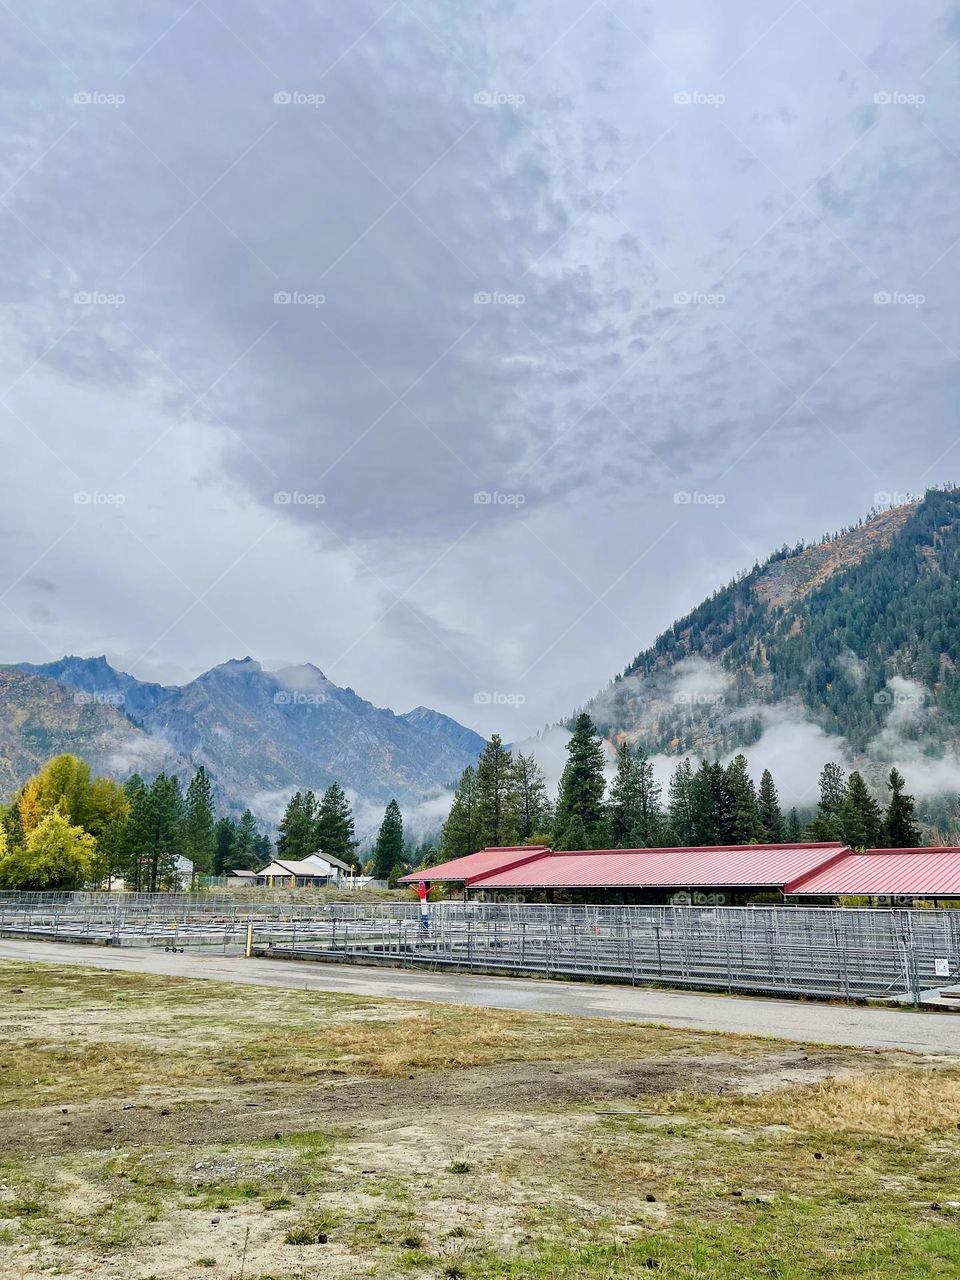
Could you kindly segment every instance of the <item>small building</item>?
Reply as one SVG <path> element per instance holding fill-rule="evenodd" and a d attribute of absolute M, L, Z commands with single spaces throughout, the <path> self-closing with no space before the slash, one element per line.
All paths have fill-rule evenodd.
<path fill-rule="evenodd" d="M 225 879 L 225 887 L 229 889 L 234 889 L 248 887 L 256 884 L 257 880 L 257 874 L 255 871 L 243 869 L 237 869 L 227 873 Z"/>
<path fill-rule="evenodd" d="M 351 869 L 348 864 L 330 855 L 315 853 L 302 860 L 276 859 L 254 874 L 254 883 L 261 887 L 279 887 L 283 888 L 316 887 L 339 883 L 350 874 Z"/>

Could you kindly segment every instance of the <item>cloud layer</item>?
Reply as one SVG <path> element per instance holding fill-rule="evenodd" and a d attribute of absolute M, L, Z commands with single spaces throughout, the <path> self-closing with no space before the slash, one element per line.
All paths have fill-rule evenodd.
<path fill-rule="evenodd" d="M 912 13 L 886 0 L 833 9 L 803 0 L 775 12 L 747 3 L 493 5 L 463 10 L 435 1 L 324 6 L 180 0 L 135 12 L 118 2 L 81 15 L 61 0 L 14 1 L 0 16 L 4 30 L 0 404 L 9 493 L 1 519 L 0 656 L 8 660 L 104 650 L 143 677 L 185 678 L 231 654 L 253 653 L 270 663 L 314 661 L 335 680 L 399 708 L 422 702 L 517 741 L 584 700 L 678 614 L 772 546 L 849 522 L 883 493 L 915 491 L 948 475 L 955 454 L 957 205 L 960 136 L 952 103 L 960 33 L 945 2 Z"/>

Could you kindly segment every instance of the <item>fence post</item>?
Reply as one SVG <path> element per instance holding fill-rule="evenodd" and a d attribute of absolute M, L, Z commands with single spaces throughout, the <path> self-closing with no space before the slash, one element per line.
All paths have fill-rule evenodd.
<path fill-rule="evenodd" d="M 904 933 L 907 958 L 907 970 L 911 993 L 915 1004 L 919 1006 L 921 1002 L 921 991 L 919 969 L 916 952 L 912 912 L 904 911 L 905 929 Z"/>
<path fill-rule="evenodd" d="M 245 956 L 246 958 L 250 958 L 252 954 L 253 932 L 253 922 L 248 922 L 246 935 Z"/>

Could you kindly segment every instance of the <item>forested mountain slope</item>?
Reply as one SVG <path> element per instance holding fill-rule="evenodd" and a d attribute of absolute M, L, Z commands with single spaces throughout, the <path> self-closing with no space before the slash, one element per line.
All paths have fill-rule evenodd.
<path fill-rule="evenodd" d="M 763 727 L 765 709 L 784 707 L 847 739 L 852 751 L 882 757 L 888 738 L 909 739 L 931 755 L 960 739 L 960 494 L 953 488 L 931 490 L 921 499 L 871 515 L 855 527 L 808 547 L 785 548 L 714 594 L 658 638 L 588 708 L 605 735 L 623 734 L 651 750 L 670 753 L 725 751 L 757 740 Z"/>

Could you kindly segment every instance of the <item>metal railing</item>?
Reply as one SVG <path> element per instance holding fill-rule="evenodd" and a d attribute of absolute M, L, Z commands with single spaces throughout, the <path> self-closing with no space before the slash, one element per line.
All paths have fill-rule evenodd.
<path fill-rule="evenodd" d="M 251 924 L 258 953 L 319 959 L 377 960 L 389 963 L 500 973 L 523 973 L 744 991 L 857 998 L 921 999 L 922 992 L 960 980 L 960 912 L 904 909 L 849 909 L 809 907 L 577 906 L 443 902 L 429 906 L 429 928 L 423 929 L 418 902 L 314 903 L 238 901 L 235 894 L 0 894 L 0 936 L 100 943 L 113 946 L 196 947 L 241 951 Z"/>

